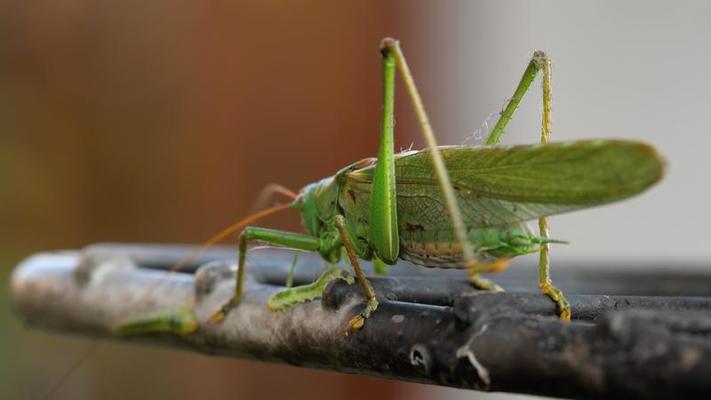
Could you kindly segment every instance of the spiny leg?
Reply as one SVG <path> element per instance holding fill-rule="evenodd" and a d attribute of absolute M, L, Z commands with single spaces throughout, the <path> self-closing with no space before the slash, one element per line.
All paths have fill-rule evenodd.
<path fill-rule="evenodd" d="M 553 286 L 549 271 L 549 243 L 545 243 L 541 245 L 539 256 L 539 286 L 541 290 L 557 304 L 558 311 L 560 319 L 566 321 L 571 321 L 571 312 L 570 305 L 561 290 Z M 549 237 L 549 231 L 546 217 L 541 217 L 539 221 L 540 236 L 545 237 Z"/>
<path fill-rule="evenodd" d="M 319 249 L 320 245 L 320 239 L 312 236 L 301 234 L 256 227 L 246 227 L 239 237 L 238 264 L 235 291 L 231 299 L 212 315 L 208 322 L 214 323 L 221 322 L 229 312 L 239 304 L 243 295 L 246 264 L 246 258 L 248 243 L 251 241 L 259 241 L 279 246 L 306 251 L 314 251 Z"/>
<path fill-rule="evenodd" d="M 539 262 L 539 286 L 543 292 L 556 302 L 559 314 L 561 320 L 569 321 L 571 318 L 571 312 L 569 303 L 560 290 L 552 285 L 549 272 L 549 258 L 550 244 L 544 243 L 540 247 Z M 552 130 L 552 93 L 550 61 L 543 52 L 538 51 L 534 54 L 534 58 L 538 55 L 542 61 L 543 109 L 541 137 L 541 144 L 549 144 Z M 548 240 L 550 234 L 548 224 L 547 217 L 540 217 L 539 223 L 540 236 Z"/>
<path fill-rule="evenodd" d="M 362 328 L 367 318 L 378 308 L 378 302 L 373 287 L 367 279 L 359 263 L 358 258 L 350 242 L 349 236 L 345 227 L 344 217 L 338 214 L 335 218 L 335 224 L 340 234 L 350 262 L 354 270 L 357 279 L 367 299 L 367 304 L 365 309 L 361 313 L 350 319 L 345 332 L 347 336 L 352 331 Z"/>
<path fill-rule="evenodd" d="M 550 59 L 541 51 L 535 51 L 511 99 L 503 111 L 499 120 L 484 143 L 491 145 L 498 144 L 506 126 L 511 119 L 514 112 L 540 70 L 542 74 L 543 108 L 541 135 L 541 144 L 549 144 L 552 130 L 552 92 Z M 540 248 L 539 265 L 539 286 L 543 292 L 556 302 L 561 320 L 570 320 L 571 313 L 569 304 L 560 290 L 553 286 L 549 272 L 549 255 L 550 247 L 549 243 L 543 243 Z M 540 237 L 549 239 L 549 230 L 547 218 L 542 216 L 539 220 Z"/>
<path fill-rule="evenodd" d="M 515 111 L 538 73 L 541 69 L 545 69 L 544 74 L 548 73 L 548 80 L 550 83 L 550 62 L 545 54 L 541 51 L 535 51 L 513 95 L 505 108 L 502 112 L 498 121 L 485 141 L 486 145 L 495 145 L 499 143 L 505 128 L 510 121 Z M 550 133 L 550 89 L 549 87 L 548 100 L 548 128 Z M 544 92 L 544 122 L 545 118 L 546 96 Z"/>
<path fill-rule="evenodd" d="M 423 137 L 431 154 L 434 168 L 446 203 L 446 207 L 449 213 L 455 235 L 461 245 L 464 262 L 470 270 L 475 269 L 486 269 L 488 263 L 479 259 L 468 237 L 461 210 L 456 199 L 456 195 L 447 170 L 437 144 L 434 133 L 409 67 L 397 41 L 387 37 L 381 44 L 381 51 L 386 62 L 390 58 L 394 58 L 404 82 L 420 125 Z M 479 277 L 477 273 L 472 273 L 472 283 L 482 289 L 502 289 L 486 279 Z"/>

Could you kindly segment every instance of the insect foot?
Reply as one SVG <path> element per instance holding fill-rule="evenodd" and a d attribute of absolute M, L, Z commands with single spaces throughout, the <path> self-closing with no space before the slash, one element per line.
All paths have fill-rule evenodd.
<path fill-rule="evenodd" d="M 486 291 L 495 292 L 504 292 L 503 288 L 497 284 L 487 279 L 483 278 L 477 273 L 470 273 L 470 279 L 473 286 L 478 289 Z"/>
<path fill-rule="evenodd" d="M 571 319 L 571 310 L 570 305 L 568 301 L 560 290 L 553 286 L 550 281 L 546 281 L 540 285 L 541 291 L 545 294 L 556 303 L 558 311 L 559 317 L 562 321 L 567 321 L 568 323 Z"/>
<path fill-rule="evenodd" d="M 363 328 L 366 319 L 377 309 L 379 304 L 376 298 L 372 298 L 368 300 L 366 308 L 359 314 L 355 316 L 349 320 L 347 328 L 344 332 L 345 336 L 348 336 L 349 334 L 359 330 Z"/>
<path fill-rule="evenodd" d="M 228 313 L 233 309 L 238 306 L 241 300 L 240 298 L 233 297 L 229 302 L 225 304 L 209 318 L 206 322 L 206 324 L 211 325 L 218 324 L 222 322 L 225 318 Z"/>

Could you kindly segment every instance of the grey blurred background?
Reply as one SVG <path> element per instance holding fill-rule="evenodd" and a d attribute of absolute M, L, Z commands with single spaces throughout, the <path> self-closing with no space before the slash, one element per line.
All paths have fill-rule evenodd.
<path fill-rule="evenodd" d="M 553 60 L 553 140 L 569 140 L 587 138 L 626 138 L 646 141 L 654 145 L 668 161 L 667 175 L 659 185 L 643 195 L 621 203 L 552 218 L 552 235 L 570 240 L 572 245 L 555 247 L 554 252 L 562 258 L 648 259 L 706 259 L 711 253 L 706 230 L 711 223 L 708 154 L 711 139 L 706 122 L 711 106 L 708 66 L 711 53 L 711 5 L 706 2 L 629 1 L 577 2 L 504 2 L 450 2 L 436 13 L 435 26 L 440 27 L 426 43 L 431 46 L 432 56 L 427 58 L 427 67 L 432 73 L 419 81 L 432 92 L 424 95 L 431 105 L 435 125 L 451 143 L 457 143 L 477 129 L 490 113 L 499 111 L 511 92 L 533 48 L 545 50 Z M 509 128 L 505 143 L 536 142 L 540 123 L 541 95 L 538 89 L 529 93 Z"/>
<path fill-rule="evenodd" d="M 250 211 L 255 195 L 266 183 L 279 182 L 293 189 L 332 173 L 348 162 L 376 153 L 380 95 L 378 41 L 388 34 L 401 40 L 442 144 L 476 143 L 469 138 L 506 103 L 534 49 L 546 50 L 554 61 L 554 140 L 616 137 L 649 141 L 670 161 L 666 179 L 646 194 L 619 204 L 552 218 L 552 234 L 573 244 L 554 248 L 554 277 L 556 260 L 705 260 L 711 253 L 706 243 L 710 194 L 706 152 L 711 142 L 704 123 L 711 105 L 708 71 L 711 5 L 704 2 L 610 2 L 520 1 L 272 2 L 127 1 L 117 2 L 1 0 L 0 11 L 0 283 L 5 289 L 13 266 L 31 252 L 59 248 L 74 248 L 101 241 L 160 242 L 198 242 Z M 497 396 L 440 388 L 105 342 L 58 389 L 52 398 L 310 398 L 492 398 Z M 89 340 L 26 329 L 15 319 L 3 289 L 0 322 L 0 398 L 36 399 L 52 387 L 89 346 Z M 504 143 L 535 143 L 540 127 L 540 91 L 536 83 L 510 125 Z M 397 108 L 396 147 L 422 147 L 416 122 L 400 87 Z M 284 229 L 300 229 L 295 214 L 265 220 L 267 225 Z M 519 264 L 534 267 L 533 258 Z"/>

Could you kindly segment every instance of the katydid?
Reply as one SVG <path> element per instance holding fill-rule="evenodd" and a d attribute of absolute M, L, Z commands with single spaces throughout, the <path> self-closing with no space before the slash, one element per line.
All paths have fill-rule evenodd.
<path fill-rule="evenodd" d="M 473 285 L 481 289 L 502 290 L 499 286 L 481 277 L 480 273 L 497 271 L 505 267 L 511 257 L 539 251 L 539 285 L 541 290 L 555 302 L 561 320 L 571 320 L 570 307 L 562 292 L 553 286 L 549 273 L 549 244 L 562 242 L 549 237 L 547 216 L 617 201 L 641 193 L 662 178 L 664 163 L 651 146 L 638 142 L 619 140 L 603 140 L 551 143 L 551 80 L 550 61 L 542 51 L 536 51 L 496 125 L 481 146 L 438 146 L 411 73 L 397 41 L 386 37 L 381 44 L 383 83 L 383 104 L 380 146 L 376 158 L 368 158 L 346 166 L 334 175 L 303 187 L 289 204 L 268 210 L 263 215 L 289 208 L 301 212 L 305 233 L 293 233 L 251 226 L 246 226 L 239 236 L 236 287 L 233 297 L 211 316 L 209 323 L 219 323 L 242 300 L 248 245 L 256 241 L 303 251 L 318 251 L 327 262 L 335 264 L 345 252 L 367 299 L 364 309 L 347 323 L 346 333 L 359 329 L 378 306 L 376 294 L 361 268 L 359 259 L 392 265 L 401 258 L 426 267 L 468 269 Z M 522 98 L 540 71 L 542 75 L 543 109 L 540 145 L 498 146 L 502 134 Z M 400 72 L 420 123 L 428 149 L 397 154 L 393 151 L 395 71 Z M 319 296 L 326 280 L 344 277 L 329 270 L 308 288 L 288 288 L 271 299 L 269 307 L 281 309 Z M 525 224 L 538 219 L 538 235 Z"/>

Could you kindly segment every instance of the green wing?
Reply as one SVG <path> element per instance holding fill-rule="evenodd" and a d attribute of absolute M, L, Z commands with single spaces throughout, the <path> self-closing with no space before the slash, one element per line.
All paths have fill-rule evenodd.
<path fill-rule="evenodd" d="M 473 227 L 506 225 L 621 200 L 642 192 L 661 179 L 665 163 L 650 145 L 638 142 L 614 140 L 598 140 L 554 143 L 545 145 L 458 147 L 443 147 L 441 151 L 450 174 L 467 225 Z M 403 228 L 420 225 L 431 228 L 446 227 L 451 225 L 431 162 L 428 150 L 399 154 L 396 159 L 397 200 L 399 225 Z M 363 220 L 367 220 L 367 209 L 372 183 L 374 167 L 370 166 L 347 174 L 339 202 L 346 212 Z"/>

